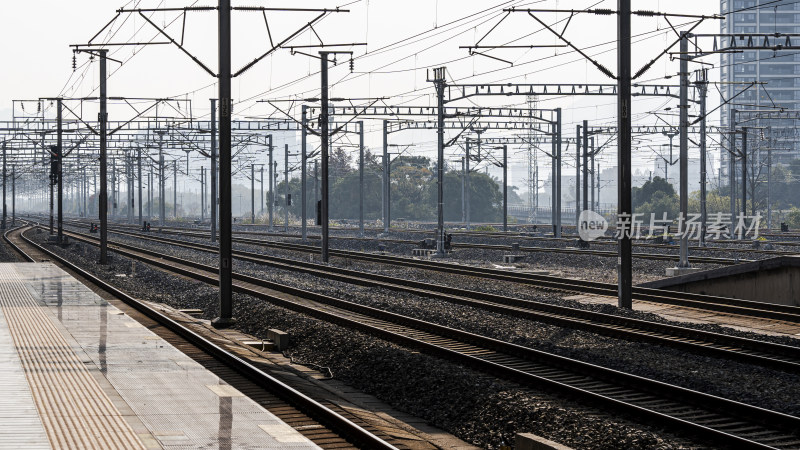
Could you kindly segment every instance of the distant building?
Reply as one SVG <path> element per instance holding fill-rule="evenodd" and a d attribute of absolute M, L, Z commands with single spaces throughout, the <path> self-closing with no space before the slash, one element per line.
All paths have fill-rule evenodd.
<path fill-rule="evenodd" d="M 731 105 L 721 109 L 722 126 L 729 129 L 733 117 L 734 125 L 740 122 L 742 114 L 732 110 L 764 109 L 773 105 L 788 110 L 800 110 L 800 53 L 795 51 L 775 52 L 770 50 L 760 51 L 745 51 L 721 54 L 721 82 L 750 82 L 754 81 L 768 83 L 761 88 L 752 88 L 737 97 Z M 720 13 L 727 18 L 721 24 L 721 34 L 754 33 L 764 34 L 775 33 L 800 33 L 800 3 L 795 0 L 721 0 Z M 774 143 L 773 161 L 779 163 L 800 157 L 800 141 L 793 130 L 799 125 L 795 120 L 764 120 L 747 122 L 750 127 L 772 127 L 773 137 L 784 136 Z M 725 99 L 729 99 L 742 89 L 741 85 L 723 84 L 720 89 Z M 727 183 L 729 153 L 723 148 L 720 155 L 721 173 Z M 710 88 L 709 95 L 714 91 Z"/>

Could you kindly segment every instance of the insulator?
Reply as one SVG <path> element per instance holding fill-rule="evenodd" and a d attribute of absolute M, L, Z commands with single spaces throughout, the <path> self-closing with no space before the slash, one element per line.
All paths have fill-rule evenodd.
<path fill-rule="evenodd" d="M 354 61 L 352 57 L 351 57 L 349 61 L 349 69 L 352 74 L 354 70 Z"/>
<path fill-rule="evenodd" d="M 72 64 L 73 72 L 76 71 L 77 68 L 76 55 L 77 54 L 73 53 Z"/>

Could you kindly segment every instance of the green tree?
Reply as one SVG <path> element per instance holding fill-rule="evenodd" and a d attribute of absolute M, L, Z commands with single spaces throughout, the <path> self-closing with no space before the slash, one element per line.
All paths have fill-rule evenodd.
<path fill-rule="evenodd" d="M 526 203 L 527 199 L 527 193 L 525 199 L 522 198 L 517 191 L 520 189 L 516 186 L 509 185 L 507 194 L 508 196 L 508 200 L 509 204 L 521 204 Z M 502 196 L 502 191 L 501 194 Z"/>
<path fill-rule="evenodd" d="M 729 196 L 722 196 L 716 191 L 708 191 L 706 197 L 706 205 L 707 213 L 710 214 L 721 212 L 725 213 L 729 212 Z M 700 192 L 695 190 L 690 196 L 688 206 L 689 213 L 700 213 Z"/>
<path fill-rule="evenodd" d="M 667 212 L 667 218 L 672 219 L 677 218 L 679 214 L 679 201 L 676 195 L 670 195 L 663 191 L 657 191 L 650 197 L 650 201 L 641 204 L 635 211 L 639 213 L 644 213 L 648 218 L 650 213 L 655 213 L 657 218 L 661 218 L 663 213 Z"/>
<path fill-rule="evenodd" d="M 800 208 L 794 207 L 786 214 L 785 223 L 789 226 L 790 230 L 795 230 L 800 229 Z"/>
<path fill-rule="evenodd" d="M 470 221 L 475 222 L 496 222 L 502 220 L 502 194 L 498 181 L 483 173 L 472 173 L 470 177 Z M 462 172 L 449 171 L 445 175 L 443 190 L 444 200 L 444 220 L 449 221 L 461 222 L 462 218 Z M 434 209 L 438 198 L 437 184 L 432 184 L 428 191 Z"/>
<path fill-rule="evenodd" d="M 351 154 L 352 152 L 340 147 L 337 147 L 332 150 L 329 156 L 329 177 L 332 185 L 337 180 L 344 177 L 354 171 L 353 166 L 352 168 L 354 158 Z"/>
<path fill-rule="evenodd" d="M 632 204 L 634 212 L 655 212 L 653 211 L 645 211 L 640 208 L 646 203 L 651 203 L 655 200 L 662 201 L 663 196 L 655 197 L 660 193 L 667 197 L 674 197 L 677 202 L 677 196 L 673 186 L 663 178 L 657 176 L 646 182 L 640 187 L 634 187 L 632 190 Z"/>
<path fill-rule="evenodd" d="M 359 218 L 360 199 L 359 195 L 360 189 L 360 179 L 358 171 L 353 171 L 337 181 L 331 190 L 330 199 L 330 218 L 335 219 L 350 219 L 355 220 Z M 381 209 L 382 201 L 382 182 L 380 174 L 365 169 L 364 178 L 364 216 L 366 220 L 373 220 L 382 217 Z"/>
<path fill-rule="evenodd" d="M 428 202 L 427 191 L 433 180 L 433 172 L 430 168 L 431 163 L 429 158 L 418 156 L 399 156 L 392 162 L 391 173 L 391 200 L 392 218 L 404 218 L 414 220 L 429 220 L 433 218 L 436 204 L 432 205 Z"/>

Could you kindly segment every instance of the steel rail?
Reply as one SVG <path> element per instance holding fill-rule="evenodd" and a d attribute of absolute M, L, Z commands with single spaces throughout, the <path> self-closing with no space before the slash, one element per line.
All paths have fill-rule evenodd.
<path fill-rule="evenodd" d="M 10 231 L 17 231 L 26 244 L 49 256 L 82 277 L 90 281 L 109 293 L 205 352 L 276 395 L 303 412 L 338 433 L 344 438 L 362 448 L 396 450 L 396 448 L 358 425 L 304 394 L 263 371 L 244 359 L 232 353 L 143 302 L 134 298 L 55 253 L 34 242 L 23 234 L 23 229 L 31 226 L 22 226 L 4 233 L 4 239 L 29 260 L 33 259 L 8 237 Z"/>
<path fill-rule="evenodd" d="M 238 260 L 267 265 L 285 270 L 307 273 L 318 277 L 365 286 L 378 287 L 434 298 L 521 318 L 589 331 L 638 342 L 644 341 L 670 346 L 697 353 L 776 368 L 796 373 L 800 372 L 800 347 L 785 345 L 619 316 L 482 292 L 353 270 L 327 265 L 276 257 L 234 249 L 234 256 Z M 187 241 L 121 231 L 111 229 L 111 233 L 184 248 L 217 254 L 218 249 L 214 246 Z"/>
<path fill-rule="evenodd" d="M 467 365 L 537 389 L 547 388 L 564 393 L 582 401 L 625 411 L 635 418 L 670 426 L 677 430 L 692 432 L 736 448 L 790 448 L 800 444 L 800 418 L 692 390 L 513 344 L 319 294 L 240 274 L 234 274 L 234 290 L 327 321 L 355 329 Z M 171 272 L 211 284 L 216 283 L 216 268 L 127 244 L 114 243 L 109 246 L 119 255 L 135 259 Z M 74 240 L 97 245 L 96 239 L 69 232 Z"/>

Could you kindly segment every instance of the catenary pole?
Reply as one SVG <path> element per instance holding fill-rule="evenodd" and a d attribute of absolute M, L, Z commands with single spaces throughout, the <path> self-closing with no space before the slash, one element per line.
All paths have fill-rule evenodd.
<path fill-rule="evenodd" d="M 219 172 L 220 184 L 219 189 L 220 217 L 219 258 L 219 291 L 220 315 L 212 321 L 212 325 L 218 328 L 228 327 L 235 323 L 233 317 L 232 294 L 232 226 L 231 183 L 231 116 L 232 112 L 231 81 L 231 11 L 230 0 L 219 0 L 218 15 L 218 43 L 219 69 L 218 80 L 220 109 L 219 114 L 220 121 L 219 126 Z"/>
<path fill-rule="evenodd" d="M 391 221 L 390 194 L 391 185 L 390 172 L 390 162 L 388 152 L 388 122 L 383 119 L 382 126 L 383 174 L 383 217 L 384 233 L 388 233 L 390 228 Z"/>
<path fill-rule="evenodd" d="M 328 63 L 328 58 L 329 52 L 319 52 L 321 64 L 321 101 L 320 124 L 321 132 L 320 136 L 321 142 L 321 209 L 321 258 L 323 263 L 327 263 L 329 258 L 329 214 L 328 207 L 329 193 L 328 179 L 329 173 L 328 169 L 329 141 L 329 121 Z"/>
<path fill-rule="evenodd" d="M 589 179 L 589 134 L 588 121 L 584 119 L 583 123 L 582 148 L 583 152 L 582 169 L 583 173 L 582 174 L 582 210 L 589 210 Z"/>
<path fill-rule="evenodd" d="M 445 67 L 434 69 L 434 80 L 437 98 L 437 239 L 437 255 L 444 256 L 445 252 L 444 245 L 445 241 L 444 220 L 443 190 L 444 180 L 444 117 L 444 97 L 446 86 Z"/>
<path fill-rule="evenodd" d="M 302 112 L 301 121 L 301 238 L 304 243 L 307 241 L 307 209 L 308 205 L 307 192 L 307 128 L 308 124 L 307 111 L 307 105 L 302 105 L 301 112 Z"/>
<path fill-rule="evenodd" d="M 284 213 L 284 232 L 288 234 L 289 228 L 289 213 L 290 191 L 289 178 L 290 180 L 289 171 L 289 145 L 285 143 L 285 151 L 284 180 L 285 184 Z"/>
<path fill-rule="evenodd" d="M 362 238 L 364 235 L 364 198 L 365 194 L 364 187 L 364 165 L 365 167 L 364 158 L 364 122 L 359 120 L 359 234 Z"/>
<path fill-rule="evenodd" d="M 138 202 L 138 209 L 139 225 L 142 226 L 143 225 L 142 196 L 142 172 L 141 149 L 141 145 L 137 149 L 137 166 L 138 184 L 137 188 Z"/>
<path fill-rule="evenodd" d="M 100 259 L 99 263 L 103 265 L 107 263 L 107 209 L 108 205 L 107 186 L 107 138 L 106 134 L 107 122 L 107 89 L 106 60 L 107 50 L 102 49 L 98 51 L 100 56 L 99 60 L 100 66 L 100 138 L 100 185 L 99 208 L 100 236 Z"/>
<path fill-rule="evenodd" d="M 268 135 L 268 165 L 269 163 L 268 172 L 269 177 L 268 188 L 268 206 L 269 226 L 269 230 L 273 232 L 274 224 L 274 210 L 275 196 L 274 192 L 275 186 L 275 180 L 273 158 L 273 146 L 272 135 Z"/>
<path fill-rule="evenodd" d="M 561 215 L 562 211 L 562 200 L 561 196 L 562 182 L 561 164 L 562 160 L 561 144 L 562 138 L 562 120 L 561 122 L 562 112 L 561 108 L 556 108 L 556 145 L 555 149 L 556 154 L 555 161 L 556 166 L 555 189 L 555 234 L 554 232 L 555 237 L 559 238 L 561 237 L 562 219 Z"/>
<path fill-rule="evenodd" d="M 632 211 L 631 190 L 631 79 L 631 0 L 618 0 L 618 69 L 617 73 L 618 89 L 617 101 L 618 140 L 618 205 L 617 209 L 618 219 L 624 215 L 631 215 Z M 630 233 L 623 233 L 618 240 L 618 307 L 632 309 L 632 243 Z"/>
<path fill-rule="evenodd" d="M 576 149 L 575 166 L 576 170 L 575 185 L 575 216 L 576 232 L 578 225 L 580 210 L 581 186 L 580 182 L 581 176 L 581 149 L 582 145 L 581 132 L 581 125 L 576 125 Z"/>
<path fill-rule="evenodd" d="M 507 145 L 503 145 L 503 231 L 506 232 L 508 231 L 508 226 L 507 222 L 508 216 L 508 181 L 507 177 L 508 173 L 507 148 Z"/>
<path fill-rule="evenodd" d="M 688 220 L 688 130 L 689 126 L 688 119 L 689 102 L 688 97 L 689 82 L 688 61 L 688 32 L 680 32 L 680 50 L 681 54 L 679 66 L 680 75 L 679 136 L 680 143 L 679 158 L 680 183 L 679 188 L 679 199 L 680 215 L 682 216 L 681 227 L 678 231 L 680 235 L 680 253 L 679 268 L 690 268 L 688 257 L 688 233 L 686 233 L 686 220 Z"/>
<path fill-rule="evenodd" d="M 217 211 L 219 200 L 217 182 L 218 178 L 217 171 L 217 132 L 216 107 L 217 99 L 210 99 L 211 105 L 211 111 L 210 130 L 211 138 L 210 185 L 210 227 L 211 243 L 217 242 Z"/>
<path fill-rule="evenodd" d="M 5 230 L 7 226 L 6 221 L 7 217 L 6 204 L 7 204 L 6 197 L 7 170 L 6 151 L 6 143 L 7 142 L 3 141 L 2 146 L 2 155 L 3 175 L 2 186 L 3 194 L 2 217 L 2 223 L 0 227 Z"/>
<path fill-rule="evenodd" d="M 255 170 L 254 164 L 251 164 L 251 178 L 250 176 L 251 182 L 251 224 L 255 224 Z"/>
<path fill-rule="evenodd" d="M 698 77 L 702 77 L 699 82 L 700 118 L 701 116 L 699 141 L 700 151 L 700 196 L 701 222 L 699 244 L 703 248 L 706 244 L 706 237 L 708 216 L 707 211 L 707 189 L 706 185 L 707 181 L 706 140 L 706 106 L 707 84 L 707 70 L 704 69 L 698 73 Z"/>
<path fill-rule="evenodd" d="M 470 174 L 471 170 L 470 159 L 470 143 L 467 139 L 465 146 L 465 166 L 464 179 L 465 191 L 464 195 L 465 201 L 465 216 L 466 218 L 465 223 L 466 231 L 470 229 L 471 218 L 470 191 Z"/>

